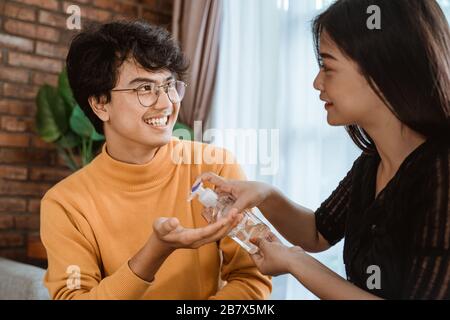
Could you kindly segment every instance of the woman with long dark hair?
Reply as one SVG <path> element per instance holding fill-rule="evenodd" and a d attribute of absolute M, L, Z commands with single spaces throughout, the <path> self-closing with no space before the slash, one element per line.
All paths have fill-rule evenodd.
<path fill-rule="evenodd" d="M 294 246 L 286 247 L 272 234 L 268 239 L 254 240 L 261 250 L 253 257 L 259 269 L 265 274 L 276 275 L 291 273 L 307 288 L 321 299 L 450 299 L 450 270 L 449 163 L 450 55 L 450 28 L 443 13 L 436 0 L 341 0 L 336 2 L 314 20 L 313 30 L 320 70 L 314 84 L 325 104 L 328 124 L 335 126 L 345 126 L 353 140 L 363 151 L 347 175 L 327 200 L 314 212 L 291 201 L 270 185 L 257 182 L 230 181 L 209 173 L 200 176 L 203 181 L 212 183 L 221 191 L 232 193 L 236 200 L 234 211 L 239 212 L 246 208 L 258 207 L 275 228 Z M 340 277 L 306 253 L 326 250 L 345 237 L 344 256 L 347 279 Z M 380 28 L 368 28 L 368 8 L 374 5 L 380 11 Z"/>

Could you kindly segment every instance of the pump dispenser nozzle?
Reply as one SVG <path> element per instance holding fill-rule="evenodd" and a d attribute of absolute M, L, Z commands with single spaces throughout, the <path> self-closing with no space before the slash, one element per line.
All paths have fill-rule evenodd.
<path fill-rule="evenodd" d="M 212 208 L 216 206 L 218 202 L 218 195 L 212 190 L 208 188 L 204 188 L 202 182 L 199 182 L 192 187 L 191 192 L 191 193 L 188 198 L 188 202 L 192 201 L 197 195 L 199 200 L 204 206 L 208 208 Z"/>

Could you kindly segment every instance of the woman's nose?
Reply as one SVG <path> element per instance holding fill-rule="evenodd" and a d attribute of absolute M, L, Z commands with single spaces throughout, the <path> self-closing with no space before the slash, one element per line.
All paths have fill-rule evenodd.
<path fill-rule="evenodd" d="M 317 75 L 313 83 L 313 86 L 316 90 L 320 91 L 324 91 L 323 80 L 323 73 L 322 68 Z"/>

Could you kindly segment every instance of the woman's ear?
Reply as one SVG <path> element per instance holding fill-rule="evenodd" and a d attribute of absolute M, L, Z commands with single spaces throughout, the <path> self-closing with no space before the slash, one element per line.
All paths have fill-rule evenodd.
<path fill-rule="evenodd" d="M 108 103 L 106 101 L 106 97 L 103 96 L 98 99 L 98 98 L 91 96 L 88 100 L 89 103 L 94 113 L 104 122 L 108 121 L 110 117 L 109 116 L 108 108 L 107 107 Z"/>

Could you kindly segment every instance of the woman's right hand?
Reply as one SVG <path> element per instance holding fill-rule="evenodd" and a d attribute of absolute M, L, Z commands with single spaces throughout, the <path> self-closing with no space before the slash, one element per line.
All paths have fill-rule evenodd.
<path fill-rule="evenodd" d="M 274 187 L 268 184 L 260 182 L 251 181 L 227 180 L 213 173 L 210 172 L 204 173 L 197 178 L 196 183 L 202 181 L 203 183 L 208 182 L 214 185 L 218 193 L 230 193 L 236 200 L 230 212 L 231 214 L 236 213 L 240 213 L 246 209 L 250 209 L 259 206 L 271 196 L 275 191 Z"/>

